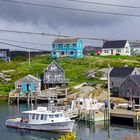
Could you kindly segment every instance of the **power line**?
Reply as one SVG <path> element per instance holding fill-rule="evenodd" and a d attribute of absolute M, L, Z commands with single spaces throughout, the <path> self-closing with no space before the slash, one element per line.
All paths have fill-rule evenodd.
<path fill-rule="evenodd" d="M 28 47 L 20 46 L 22 45 L 17 45 L 9 43 L 1 42 L 0 40 L 0 44 L 11 46 L 19 48 L 32 50 L 42 51 L 46 51 L 47 50 L 37 49 Z"/>
<path fill-rule="evenodd" d="M 0 32 L 4 32 L 11 33 L 23 34 L 36 35 L 50 36 L 55 37 L 63 37 L 67 38 L 68 37 L 73 37 L 69 35 L 65 35 L 55 34 L 46 33 L 42 32 L 44 33 L 34 32 L 30 32 L 22 31 L 12 30 L 8 30 L 0 29 Z M 99 38 L 87 37 L 80 37 L 81 39 L 90 40 L 103 41 L 104 39 Z"/>
<path fill-rule="evenodd" d="M 47 46 L 45 45 L 50 46 L 52 45 L 50 44 L 44 44 L 40 43 L 42 44 L 39 43 L 27 42 L 14 40 L 8 39 L 4 39 L 0 38 L 0 40 L 13 42 L 27 44 L 36 45 L 43 46 Z"/>
<path fill-rule="evenodd" d="M 13 3 L 20 4 L 29 5 L 36 6 L 45 7 L 58 9 L 65 10 L 73 11 L 84 12 L 93 13 L 102 14 L 115 15 L 120 16 L 135 17 L 140 18 L 140 15 L 139 14 L 135 14 L 121 13 L 110 12 L 104 11 L 89 10 L 87 9 L 80 9 L 74 8 L 64 7 L 60 6 L 62 7 L 51 5 L 46 4 L 44 5 L 45 4 L 34 3 L 24 2 L 12 0 L 1 0 L 1 1 Z"/>
<path fill-rule="evenodd" d="M 6 32 L 13 33 L 24 34 L 37 35 L 50 36 L 57 37 L 61 36 L 59 37 L 68 37 L 70 36 L 64 35 L 52 34 L 41 32 L 43 33 L 37 32 L 32 32 L 22 31 L 12 30 L 0 29 L 1 32 Z"/>
<path fill-rule="evenodd" d="M 83 3 L 96 5 L 100 5 L 107 6 L 116 7 L 129 8 L 136 9 L 140 9 L 140 6 L 136 6 L 124 5 L 115 4 L 107 3 L 103 3 L 95 2 L 80 0 L 65 0 L 68 1 L 80 3 Z"/>

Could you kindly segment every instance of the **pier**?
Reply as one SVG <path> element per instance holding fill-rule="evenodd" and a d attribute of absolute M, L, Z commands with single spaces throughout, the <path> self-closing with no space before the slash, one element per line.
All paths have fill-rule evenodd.
<path fill-rule="evenodd" d="M 62 97 L 64 100 L 67 96 L 67 90 L 66 88 L 62 89 L 56 88 L 52 88 L 44 90 L 43 90 L 39 92 L 29 92 L 22 94 L 24 93 L 15 92 L 17 91 L 13 90 L 9 93 L 9 97 L 8 99 L 9 103 L 17 103 L 17 104 L 23 101 L 30 103 L 35 102 L 45 102 L 43 101 L 47 102 L 49 100 L 53 99 L 55 101 L 59 101 L 59 99 L 62 103 L 62 99 L 61 101 Z"/>
<path fill-rule="evenodd" d="M 132 110 L 122 109 L 113 109 L 115 110 L 111 110 L 110 115 L 111 118 L 116 118 L 120 119 L 118 118 L 128 119 L 132 119 L 134 125 L 136 122 L 136 124 L 140 124 L 140 111 L 136 110 Z"/>

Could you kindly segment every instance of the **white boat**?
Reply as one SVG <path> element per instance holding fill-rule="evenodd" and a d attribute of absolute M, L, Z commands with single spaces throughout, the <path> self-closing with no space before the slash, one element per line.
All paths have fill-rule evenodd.
<path fill-rule="evenodd" d="M 71 107 L 73 110 L 77 108 L 81 109 L 82 110 L 96 110 L 96 111 L 100 109 L 103 109 L 104 107 L 104 103 L 102 103 L 98 102 L 98 100 L 90 98 L 77 98 L 77 99 L 72 101 L 72 103 Z"/>
<path fill-rule="evenodd" d="M 69 118 L 64 116 L 63 111 L 50 111 L 45 107 L 38 107 L 37 110 L 33 110 L 25 111 L 22 112 L 22 117 L 13 117 L 6 120 L 6 126 L 9 127 L 24 129 L 36 130 L 47 131 L 64 132 L 72 132 L 73 130 L 74 120 L 72 120 Z"/>

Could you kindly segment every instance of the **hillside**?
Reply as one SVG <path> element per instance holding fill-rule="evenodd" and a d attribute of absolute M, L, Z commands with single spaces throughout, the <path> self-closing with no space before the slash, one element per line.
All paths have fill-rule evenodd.
<path fill-rule="evenodd" d="M 106 68 L 108 65 L 108 61 L 112 67 L 118 66 L 116 67 L 127 65 L 131 67 L 139 67 L 140 69 L 140 62 L 139 64 L 140 58 L 140 57 L 128 56 L 108 56 L 104 57 L 100 56 L 92 56 L 89 58 L 90 57 L 86 57 L 82 59 L 75 59 L 61 58 L 56 60 L 57 63 L 65 70 L 66 78 L 68 78 L 70 80 L 69 87 L 71 87 L 80 83 L 85 82 L 93 82 L 97 84 L 106 81 L 102 81 L 98 80 L 98 77 L 96 78 L 87 78 L 87 71 L 90 69 L 94 69 L 94 71 L 96 71 L 101 68 Z M 4 75 L 5 79 L 6 78 L 12 79 L 7 82 L 3 82 L 3 79 L 0 79 L 0 94 L 7 94 L 14 86 L 14 82 L 19 79 L 28 74 L 31 74 L 39 78 L 41 78 L 43 71 L 53 60 L 47 55 L 39 55 L 31 59 L 31 64 L 29 69 L 29 62 L 27 61 L 17 61 L 5 62 L 1 61 L 0 64 L 0 73 Z M 100 74 L 96 73 L 97 76 L 101 75 Z"/>

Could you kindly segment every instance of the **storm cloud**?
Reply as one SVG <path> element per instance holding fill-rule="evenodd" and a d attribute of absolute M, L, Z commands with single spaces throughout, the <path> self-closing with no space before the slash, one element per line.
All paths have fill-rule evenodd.
<path fill-rule="evenodd" d="M 33 31 L 48 32 L 55 33 L 68 34 L 76 36 L 89 36 L 107 38 L 117 38 L 122 39 L 120 38 L 139 39 L 139 33 L 137 29 L 138 27 L 138 23 L 140 22 L 140 18 L 132 17 L 128 17 L 113 15 L 102 14 L 91 12 L 74 11 L 70 10 L 59 9 L 40 6 L 26 5 L 18 3 L 12 3 L 4 1 L 5 0 L 0 0 L 0 29 L 15 29 Z M 34 3 L 44 5 L 50 5 L 54 6 L 70 8 L 87 10 L 98 11 L 104 11 L 112 13 L 116 13 L 139 14 L 140 10 L 138 9 L 133 9 L 117 7 L 114 7 L 99 5 L 72 2 L 65 0 L 28 0 L 16 0 L 18 1 Z M 137 0 L 130 1 L 114 0 L 105 0 L 107 1 L 99 0 L 94 0 L 94 2 L 109 3 L 123 5 L 140 6 L 140 2 Z M 47 42 L 50 42 L 49 38 Z M 42 43 L 42 38 L 41 41 Z"/>

